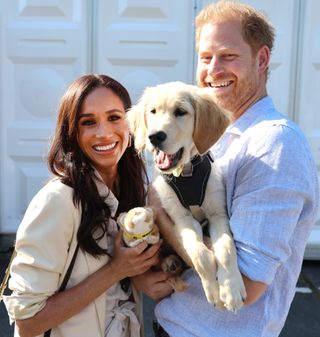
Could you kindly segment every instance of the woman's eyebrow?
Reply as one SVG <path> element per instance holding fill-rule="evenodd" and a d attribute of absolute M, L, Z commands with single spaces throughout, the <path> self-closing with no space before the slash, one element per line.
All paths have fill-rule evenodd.
<path fill-rule="evenodd" d="M 117 112 L 124 113 L 126 112 L 123 110 L 119 110 L 121 109 L 113 108 L 115 109 L 111 109 L 104 112 L 108 114 L 109 113 Z M 94 116 L 94 113 L 80 113 L 79 117 L 90 117 Z"/>
<path fill-rule="evenodd" d="M 94 115 L 93 113 L 80 113 L 79 117 L 90 117 Z"/>

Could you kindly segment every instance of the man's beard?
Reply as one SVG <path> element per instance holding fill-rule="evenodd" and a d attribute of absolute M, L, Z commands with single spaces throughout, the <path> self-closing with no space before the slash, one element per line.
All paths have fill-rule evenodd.
<path fill-rule="evenodd" d="M 213 88 L 212 92 L 213 98 L 216 103 L 223 108 L 233 113 L 237 113 L 241 108 L 241 107 L 245 106 L 248 101 L 255 95 L 258 89 L 258 80 L 254 74 L 254 72 L 250 72 L 250 68 L 246 74 L 249 74 L 246 78 L 232 82 L 231 86 L 233 86 L 232 91 L 225 92 L 215 92 Z M 211 80 L 207 82 L 220 83 L 224 81 L 224 79 L 220 77 L 221 78 L 210 78 Z M 204 82 L 200 83 L 200 86 L 204 87 L 207 80 Z"/>

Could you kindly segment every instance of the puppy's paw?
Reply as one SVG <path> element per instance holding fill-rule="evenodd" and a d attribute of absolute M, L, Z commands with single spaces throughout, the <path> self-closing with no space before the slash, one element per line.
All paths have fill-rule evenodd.
<path fill-rule="evenodd" d="M 167 281 L 167 282 L 171 287 L 174 291 L 179 292 L 181 292 L 187 289 L 188 287 L 188 285 L 181 277 L 177 276 L 173 276 L 175 277 L 170 277 Z"/>
<path fill-rule="evenodd" d="M 216 278 L 217 266 L 213 252 L 209 249 L 203 243 L 199 243 L 198 246 L 197 255 L 193 259 L 195 268 L 198 273 L 200 277 L 205 294 L 208 302 L 214 306 L 214 307 L 223 308 L 223 304 L 220 299 L 219 292 L 219 285 Z"/>
<path fill-rule="evenodd" d="M 227 310 L 235 312 L 240 309 L 243 305 L 246 298 L 246 292 L 242 277 L 239 271 L 232 274 L 224 272 L 218 271 L 218 280 L 219 286 L 220 300 L 223 302 L 224 306 Z"/>
<path fill-rule="evenodd" d="M 220 300 L 219 293 L 219 288 L 218 283 L 214 280 L 209 281 L 205 279 L 201 279 L 203 288 L 208 302 L 209 303 L 215 307 L 221 309 L 225 308 L 224 307 L 224 303 Z"/>

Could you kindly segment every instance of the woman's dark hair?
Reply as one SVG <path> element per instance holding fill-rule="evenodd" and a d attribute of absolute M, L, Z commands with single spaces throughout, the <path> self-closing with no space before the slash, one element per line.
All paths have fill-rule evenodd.
<path fill-rule="evenodd" d="M 106 250 L 100 247 L 97 242 L 107 231 L 111 213 L 110 208 L 105 202 L 104 198 L 99 195 L 94 179 L 94 170 L 89 160 L 83 153 L 78 144 L 78 126 L 80 111 L 84 100 L 95 88 L 104 87 L 109 89 L 120 98 L 126 111 L 131 107 L 131 99 L 126 89 L 117 81 L 105 75 L 87 74 L 72 82 L 62 97 L 54 137 L 48 155 L 48 165 L 51 172 L 61 178 L 62 182 L 73 188 L 73 201 L 76 207 L 81 207 L 82 215 L 77 237 L 81 248 L 94 256 L 107 254 Z M 118 164 L 119 186 L 120 192 L 118 196 L 119 204 L 117 213 L 128 210 L 134 207 L 144 205 L 146 196 L 145 185 L 147 178 L 145 167 L 143 162 L 136 152 L 133 143 L 125 151 Z"/>

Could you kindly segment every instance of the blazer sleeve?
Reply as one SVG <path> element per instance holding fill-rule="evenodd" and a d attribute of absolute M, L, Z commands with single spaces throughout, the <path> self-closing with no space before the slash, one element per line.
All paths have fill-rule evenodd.
<path fill-rule="evenodd" d="M 79 221 L 79 217 L 72 200 L 72 189 L 57 180 L 48 183 L 33 199 L 29 205 L 17 233 L 16 247 L 17 255 L 14 260 L 11 267 L 11 277 L 9 281 L 9 288 L 13 291 L 11 295 L 3 298 L 11 321 L 32 317 L 44 307 L 47 299 L 57 291 L 61 277 L 66 267 L 68 260 L 68 253 L 71 242 L 76 233 L 76 229 Z"/>

